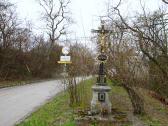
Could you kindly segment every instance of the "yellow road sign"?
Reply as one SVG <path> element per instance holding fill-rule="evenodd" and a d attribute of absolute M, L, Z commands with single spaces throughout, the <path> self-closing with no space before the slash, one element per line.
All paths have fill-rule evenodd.
<path fill-rule="evenodd" d="M 59 64 L 71 64 L 73 62 L 69 61 L 58 61 Z"/>

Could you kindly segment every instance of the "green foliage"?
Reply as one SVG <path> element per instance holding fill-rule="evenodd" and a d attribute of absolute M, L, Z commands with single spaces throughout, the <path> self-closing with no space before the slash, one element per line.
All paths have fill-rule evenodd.
<path fill-rule="evenodd" d="M 43 106 L 38 110 L 30 115 L 25 121 L 20 124 L 17 125 L 20 126 L 45 126 L 49 125 L 53 124 L 51 125 L 56 125 L 56 124 L 61 122 L 62 121 L 67 121 L 68 118 L 71 117 L 71 111 L 68 109 L 70 109 L 68 105 L 68 97 L 67 93 L 65 94 L 62 93 L 60 94 L 50 102 Z"/>
<path fill-rule="evenodd" d="M 71 122 L 68 122 L 62 125 L 65 126 L 76 126 L 74 121 L 69 121 Z"/>
<path fill-rule="evenodd" d="M 79 105 L 78 103 L 77 107 L 85 109 L 84 108 L 90 107 L 90 103 L 92 95 L 92 89 L 91 88 L 96 82 L 95 78 L 91 78 L 93 79 L 90 79 L 86 81 L 82 81 L 80 85 L 79 84 L 77 88 L 78 92 L 79 100 Z"/>
<path fill-rule="evenodd" d="M 109 79 L 108 78 L 107 83 L 114 86 L 120 86 L 121 85 L 119 80 Z"/>

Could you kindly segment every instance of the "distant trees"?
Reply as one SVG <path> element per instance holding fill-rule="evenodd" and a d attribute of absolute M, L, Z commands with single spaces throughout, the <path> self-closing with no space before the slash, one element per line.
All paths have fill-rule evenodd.
<path fill-rule="evenodd" d="M 13 43 L 14 47 L 18 49 L 20 51 L 24 50 L 22 51 L 28 51 L 30 48 L 32 39 L 31 41 L 32 36 L 33 38 L 31 30 L 29 27 L 25 28 L 23 28 L 17 27 L 17 28 L 14 34 L 15 38 L 15 40 L 12 40 L 16 43 Z"/>
<path fill-rule="evenodd" d="M 32 27 L 28 21 L 27 26 L 23 26 L 21 21 L 17 19 L 17 14 L 15 10 L 15 6 L 6 0 L 1 0 L 0 3 L 0 81 L 5 80 L 20 80 L 38 78 L 47 78 L 56 77 L 60 76 L 61 70 L 62 70 L 60 66 L 57 62 L 60 58 L 62 46 L 60 46 L 59 40 L 62 35 L 66 34 L 67 28 L 71 24 L 71 19 L 69 14 L 68 6 L 70 2 L 69 0 L 60 0 L 56 1 L 52 0 L 37 0 L 43 9 L 43 13 L 42 17 L 46 26 L 45 26 L 48 37 L 44 37 L 44 35 L 35 35 L 32 31 Z M 84 75 L 88 75 L 92 73 L 91 69 L 94 62 L 93 58 L 89 49 L 85 47 L 80 44 L 70 44 L 71 42 L 68 43 L 71 45 L 71 54 L 73 63 L 69 68 L 69 74 L 71 78 L 75 78 L 75 77 Z"/>
<path fill-rule="evenodd" d="M 72 58 L 73 63 L 72 64 L 69 68 L 70 76 L 84 76 L 91 75 L 93 73 L 94 69 L 93 70 L 94 64 L 94 58 L 93 54 L 88 47 L 84 46 L 83 45 L 79 43 L 74 43 L 76 44 L 71 45 L 70 50 L 71 50 L 70 54 Z"/>
<path fill-rule="evenodd" d="M 10 73 L 9 70 L 9 66 L 13 63 L 15 59 L 14 58 L 16 51 L 14 54 L 14 49 L 15 33 L 17 25 L 17 20 L 16 13 L 14 13 L 14 9 L 12 4 L 4 0 L 0 2 L 0 55 L 1 60 L 0 64 L 0 72 L 1 78 L 3 74 L 3 78 L 6 79 Z M 6 62 L 6 60 L 10 60 L 10 62 Z"/>
<path fill-rule="evenodd" d="M 16 26 L 18 25 L 16 14 L 14 10 L 14 8 L 12 4 L 4 0 L 0 2 L 0 44 L 2 47 L 4 49 L 12 46 L 12 41 L 14 36 L 13 35 L 16 30 Z"/>
<path fill-rule="evenodd" d="M 19 20 L 18 22 L 17 16 L 14 5 L 9 2 L 5 0 L 1 0 L 3 1 L 0 1 L 0 80 L 10 80 L 17 79 L 17 80 L 21 79 L 42 78 L 52 77 L 56 72 L 59 73 L 59 68 L 57 63 L 55 62 L 59 60 L 59 57 L 61 52 L 61 48 L 62 47 L 57 44 L 53 44 L 52 46 L 52 50 L 50 52 L 50 59 L 48 62 L 46 55 L 47 54 L 50 47 L 50 42 L 47 40 L 42 36 L 35 36 L 31 30 L 31 25 L 23 26 Z"/>

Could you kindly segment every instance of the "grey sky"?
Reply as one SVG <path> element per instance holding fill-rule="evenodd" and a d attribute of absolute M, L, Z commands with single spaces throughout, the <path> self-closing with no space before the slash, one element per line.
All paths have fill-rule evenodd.
<path fill-rule="evenodd" d="M 75 24 L 70 28 L 73 29 L 74 34 L 73 32 L 72 39 L 75 35 L 78 37 L 90 36 L 90 30 L 94 28 L 97 28 L 99 23 L 99 16 L 105 15 L 108 7 L 107 5 L 108 1 L 111 5 L 116 5 L 114 4 L 118 2 L 118 0 L 71 0 L 70 8 L 72 13 L 72 16 L 76 24 Z M 22 19 L 26 18 L 26 19 L 31 21 L 34 26 L 36 33 L 46 33 L 43 31 L 45 30 L 39 29 L 43 27 L 42 21 L 40 21 L 41 19 L 40 20 L 41 9 L 36 0 L 10 0 L 11 2 L 16 4 L 17 8 L 16 8 L 19 18 Z M 140 4 L 139 0 L 123 0 L 121 8 L 121 10 L 124 15 L 128 15 L 130 16 L 134 14 L 136 12 L 141 10 L 140 8 Z M 163 5 L 163 4 L 161 1 L 161 0 L 142 0 L 142 4 L 145 1 L 145 5 L 148 10 L 154 10 Z M 85 34 L 84 32 L 85 30 Z"/>

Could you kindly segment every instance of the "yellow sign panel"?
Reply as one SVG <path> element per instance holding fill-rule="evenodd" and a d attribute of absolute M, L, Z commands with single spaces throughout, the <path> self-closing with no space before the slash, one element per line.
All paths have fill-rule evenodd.
<path fill-rule="evenodd" d="M 63 64 L 71 64 L 73 62 L 69 61 L 58 61 L 58 63 Z"/>

